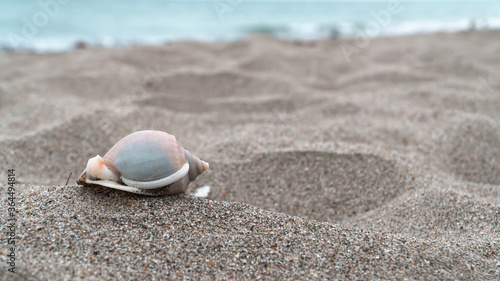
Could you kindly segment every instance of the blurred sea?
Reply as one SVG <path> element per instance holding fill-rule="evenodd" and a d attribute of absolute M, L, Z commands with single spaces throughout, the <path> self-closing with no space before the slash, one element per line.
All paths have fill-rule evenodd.
<path fill-rule="evenodd" d="M 406 34 L 439 31 L 457 31 L 471 29 L 485 29 L 500 28 L 500 1 L 393 1 L 305 1 L 265 0 L 255 1 L 233 0 L 188 1 L 146 0 L 42 0 L 36 1 L 0 0 L 0 50 L 34 51 L 41 52 L 67 50 L 79 45 L 118 47 L 133 44 L 160 44 L 165 42 L 188 39 L 206 41 L 224 41 L 239 40 L 253 33 L 266 33 L 281 38 L 297 40 L 312 40 L 329 37 L 378 36 L 394 36 Z"/>

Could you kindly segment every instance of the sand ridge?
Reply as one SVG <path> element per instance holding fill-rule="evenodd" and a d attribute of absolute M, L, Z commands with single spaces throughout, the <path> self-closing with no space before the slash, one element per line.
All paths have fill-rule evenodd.
<path fill-rule="evenodd" d="M 498 31 L 446 33 L 375 39 L 348 63 L 339 48 L 340 40 L 327 40 L 304 46 L 259 35 L 237 43 L 178 42 L 161 46 L 139 46 L 115 50 L 91 49 L 58 54 L 9 54 L 0 56 L 0 91 L 1 111 L 0 160 L 1 169 L 16 168 L 19 215 L 18 280 L 73 280 L 191 278 L 198 279 L 298 279 L 335 278 L 382 279 L 449 279 L 494 280 L 500 277 L 500 122 L 500 80 Z M 192 183 L 191 189 L 209 184 L 213 190 L 206 200 L 186 195 L 155 198 L 138 196 L 103 188 L 78 187 L 73 184 L 89 158 L 104 153 L 123 136 L 143 128 L 170 132 L 191 153 L 210 163 L 210 169 Z M 1 194 L 6 194 L 7 173 L 0 173 Z M 70 186 L 63 186 L 71 172 Z"/>

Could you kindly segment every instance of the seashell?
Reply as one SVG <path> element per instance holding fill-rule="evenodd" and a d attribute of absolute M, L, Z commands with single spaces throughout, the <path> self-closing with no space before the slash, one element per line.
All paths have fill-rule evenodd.
<path fill-rule="evenodd" d="M 155 196 L 176 194 L 185 192 L 190 182 L 195 180 L 199 175 L 209 168 L 209 164 L 192 155 L 179 144 L 174 136 L 164 132 L 151 130 L 136 132 L 124 137 L 119 141 L 102 157 L 98 155 L 88 160 L 86 168 L 77 180 L 77 184 L 84 185 L 98 185 L 139 194 Z"/>

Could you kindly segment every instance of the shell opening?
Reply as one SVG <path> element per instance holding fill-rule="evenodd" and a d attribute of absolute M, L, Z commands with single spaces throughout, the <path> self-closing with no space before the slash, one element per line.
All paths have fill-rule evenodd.
<path fill-rule="evenodd" d="M 101 156 L 97 155 L 97 156 L 92 158 L 88 160 L 87 166 L 85 171 L 86 173 L 87 180 L 93 180 L 91 181 L 100 180 L 107 180 L 115 182 L 119 182 L 120 178 L 118 174 L 117 176 L 105 163 Z"/>

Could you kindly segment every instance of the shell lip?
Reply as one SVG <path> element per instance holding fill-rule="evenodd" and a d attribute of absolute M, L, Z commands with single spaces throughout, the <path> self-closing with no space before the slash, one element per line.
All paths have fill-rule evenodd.
<path fill-rule="evenodd" d="M 169 185 L 179 180 L 185 176 L 189 171 L 189 165 L 186 161 L 181 169 L 176 172 L 168 177 L 157 180 L 144 182 L 132 180 L 125 178 L 122 174 L 121 179 L 127 186 L 129 186 L 134 187 L 142 189 L 153 189 L 158 188 Z"/>
<path fill-rule="evenodd" d="M 146 182 L 140 182 L 132 181 L 133 183 L 137 183 L 141 187 L 135 186 L 130 186 L 108 180 L 92 180 L 87 177 L 86 173 L 86 169 L 83 171 L 77 181 L 77 184 L 85 186 L 93 185 L 97 185 L 102 186 L 133 193 L 141 195 L 154 196 L 159 196 L 172 194 L 169 189 L 169 185 L 181 179 L 188 173 L 189 169 L 189 164 L 185 163 L 181 169 L 169 177 L 154 181 Z M 129 183 L 131 181 L 126 179 Z"/>
<path fill-rule="evenodd" d="M 168 187 L 164 190 L 160 189 L 150 190 L 152 189 L 141 189 L 124 185 L 108 180 L 99 180 L 95 181 L 91 180 L 86 180 L 83 185 L 89 186 L 94 185 L 98 186 L 111 188 L 117 190 L 133 193 L 141 195 L 154 196 L 158 196 L 166 194 L 168 194 Z"/>

